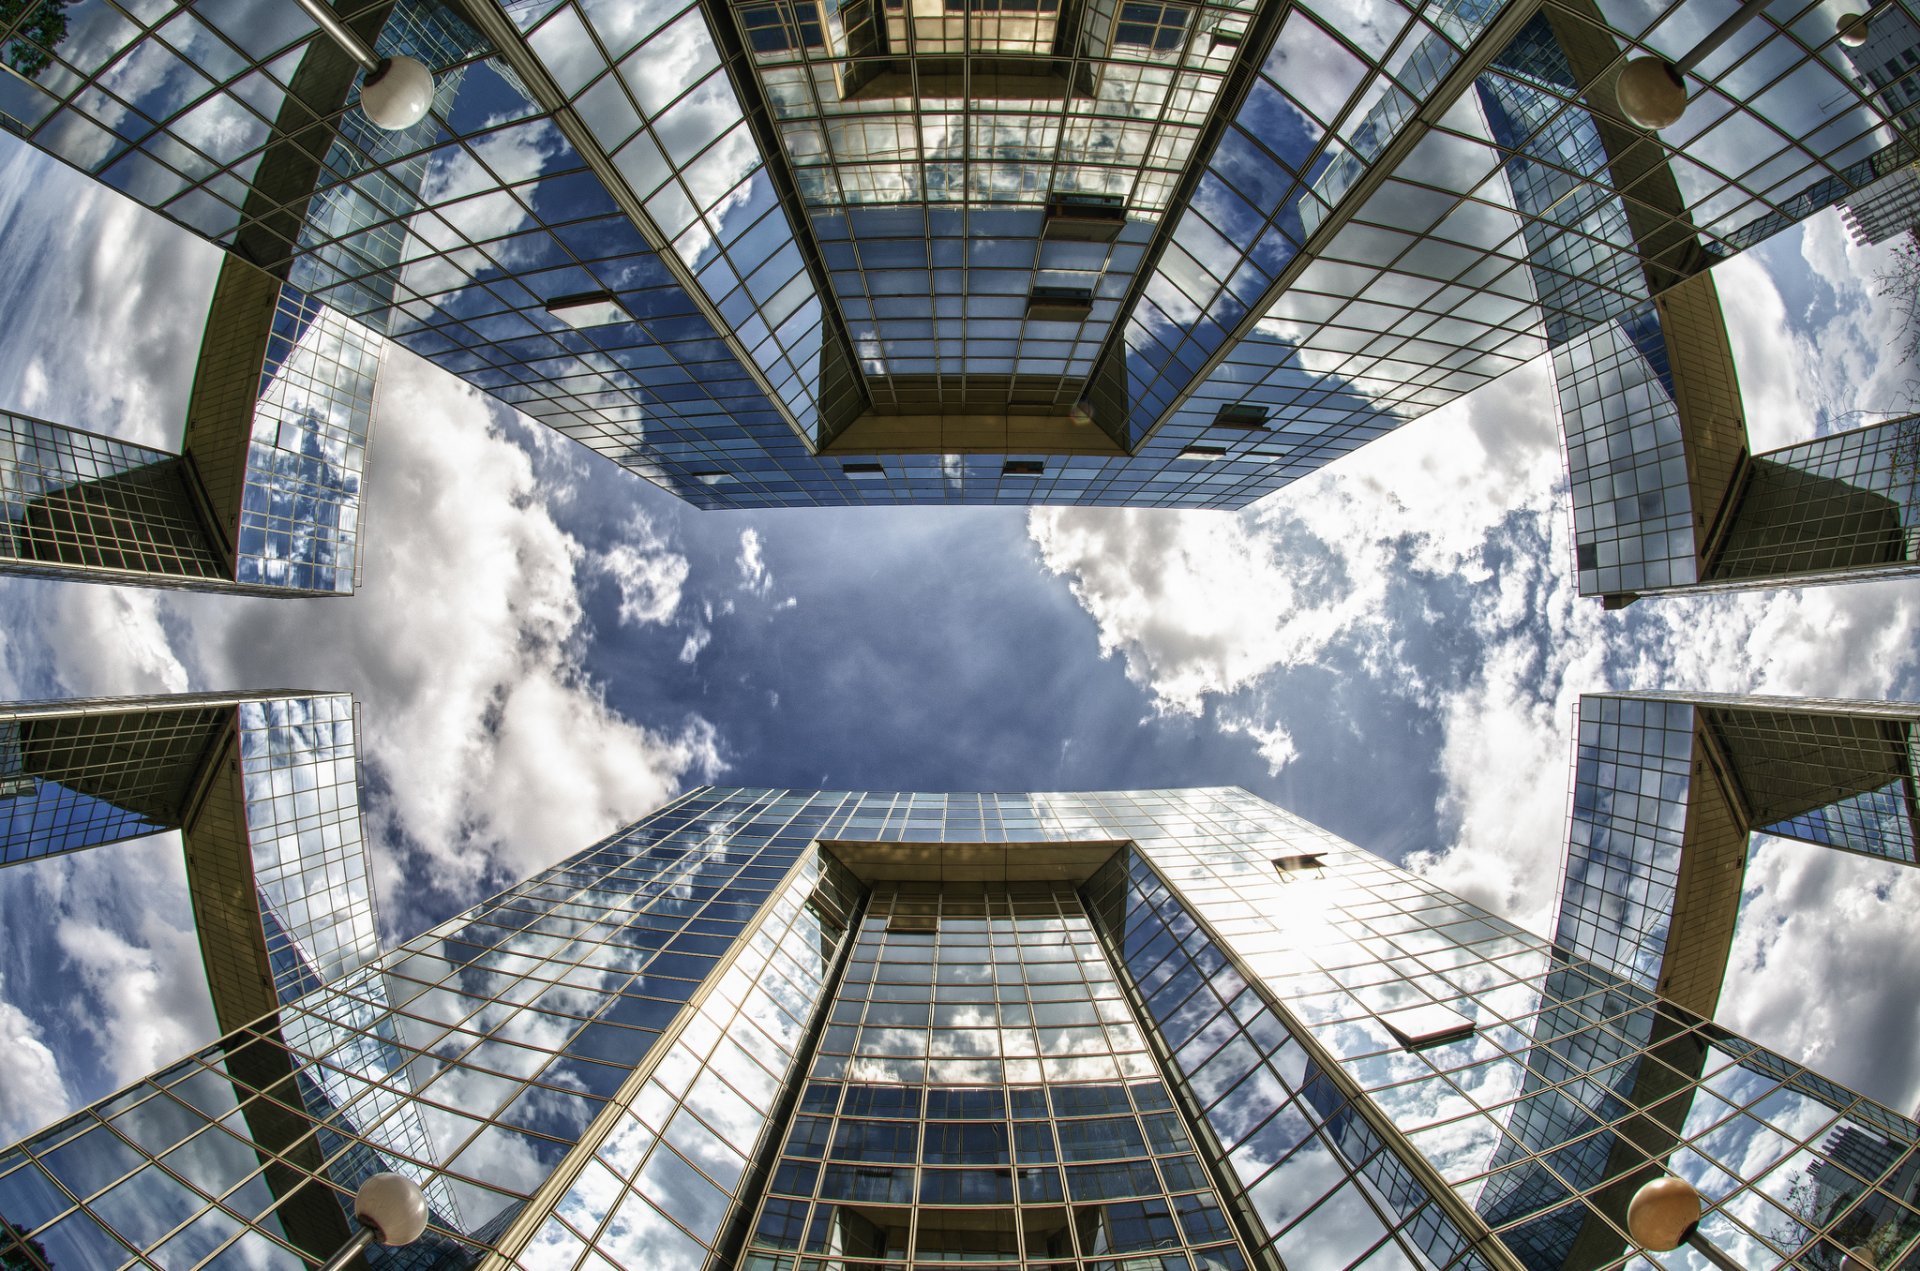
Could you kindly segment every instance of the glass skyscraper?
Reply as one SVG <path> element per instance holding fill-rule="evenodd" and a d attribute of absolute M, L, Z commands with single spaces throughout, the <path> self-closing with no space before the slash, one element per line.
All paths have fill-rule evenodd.
<path fill-rule="evenodd" d="M 355 703 L 345 694 L 222 693 L 0 704 L 0 868 L 178 829 L 216 1013 L 224 1028 L 252 1022 L 286 997 L 297 996 L 371 961 L 379 951 L 378 927 L 359 809 Z"/>
<path fill-rule="evenodd" d="M 1698 68 L 1688 118 L 1656 137 L 1621 122 L 1611 88 L 1623 56 L 1645 48 L 1675 57 L 1712 24 L 1699 0 L 1394 0 L 1256 5 L 1250 0 L 857 0 L 707 0 L 686 6 L 578 0 L 341 0 L 340 17 L 381 53 L 410 52 L 437 72 L 434 112 L 410 131 L 377 133 L 353 106 L 357 68 L 290 4 L 21 0 L 0 19 L 0 117 L 19 135 L 278 276 L 308 300 L 393 340 L 701 507 L 964 501 L 1237 508 L 1552 348 L 1568 423 L 1589 590 L 1614 596 L 1704 580 L 1665 565 L 1694 553 L 1677 524 L 1615 533 L 1624 473 L 1643 471 L 1635 517 L 1686 520 L 1673 461 L 1640 453 L 1642 398 L 1673 371 L 1672 348 L 1712 340 L 1720 319 L 1702 271 L 1780 228 L 1864 190 L 1913 160 L 1911 0 L 1875 6 L 1866 51 L 1842 48 L 1821 0 L 1781 0 Z M 1644 561 L 1660 565 L 1627 581 L 1597 574 Z M 1745 437 L 1739 419 L 1715 418 L 1716 437 Z"/>
<path fill-rule="evenodd" d="M 428 1185 L 433 1227 L 419 1246 L 370 1253 L 376 1266 L 884 1271 L 970 1267 L 1178 1271 L 1244 1268 L 1693 1268 L 1694 1254 L 1640 1254 L 1624 1234 L 1625 1199 L 1662 1170 L 1694 1181 L 1711 1206 L 1702 1229 L 1743 1267 L 1837 1270 L 1852 1249 L 1881 1269 L 1907 1265 L 1920 1232 L 1920 1126 L 1726 1030 L 1561 942 L 1538 938 L 1237 789 L 1067 794 L 893 794 L 704 788 L 366 964 L 284 997 L 274 1012 L 0 1154 L 0 1208 L 9 1267 L 294 1267 L 332 1252 L 355 1184 L 374 1168 L 404 1171 Z"/>
<path fill-rule="evenodd" d="M 385 342 L 370 329 L 237 257 L 228 257 L 217 279 L 195 375 L 181 451 L 175 454 L 0 409 L 0 572 L 104 582 L 262 594 L 350 594 L 359 578 L 359 514 L 375 382 Z"/>
<path fill-rule="evenodd" d="M 1920 704 L 1667 693 L 1587 694 L 1580 701 L 1569 858 L 1556 933 L 1559 947 L 1710 1017 L 1720 992 L 1743 889 L 1750 835 L 1755 832 L 1908 865 L 1920 864 L 1920 764 Z"/>

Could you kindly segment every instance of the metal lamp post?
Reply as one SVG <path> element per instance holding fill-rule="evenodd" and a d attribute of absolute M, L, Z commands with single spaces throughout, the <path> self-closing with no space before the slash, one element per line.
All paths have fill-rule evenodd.
<path fill-rule="evenodd" d="M 1650 1251 L 1667 1253 L 1685 1243 L 1722 1271 L 1745 1271 L 1698 1231 L 1698 1225 L 1702 1212 L 1702 1199 L 1696 1188 L 1684 1179 L 1669 1174 L 1653 1180 L 1642 1186 L 1629 1203 L 1627 1217 L 1629 1235 L 1635 1243 Z"/>
<path fill-rule="evenodd" d="M 417 1183 L 403 1175 L 388 1172 L 372 1175 L 363 1182 L 356 1193 L 354 1211 L 360 1226 L 356 1234 L 329 1259 L 320 1271 L 343 1271 L 353 1258 L 374 1243 L 397 1247 L 410 1244 L 420 1236 L 428 1223 L 429 1210 L 424 1193 Z"/>
<path fill-rule="evenodd" d="M 359 97 L 360 108 L 375 125 L 387 131 L 401 131 L 424 119 L 432 103 L 434 88 L 432 73 L 421 61 L 403 54 L 384 59 L 341 22 L 322 0 L 295 0 L 328 37 L 367 71 Z"/>
<path fill-rule="evenodd" d="M 1656 130 L 1671 126 L 1683 116 L 1689 99 L 1683 78 L 1769 5 L 1770 0 L 1744 0 L 1738 9 L 1679 59 L 1671 61 L 1654 54 L 1629 59 L 1618 78 L 1615 91 L 1619 108 L 1629 121 L 1642 128 Z M 1868 15 L 1852 13 L 1839 17 L 1836 36 L 1841 44 L 1856 48 L 1866 41 Z"/>

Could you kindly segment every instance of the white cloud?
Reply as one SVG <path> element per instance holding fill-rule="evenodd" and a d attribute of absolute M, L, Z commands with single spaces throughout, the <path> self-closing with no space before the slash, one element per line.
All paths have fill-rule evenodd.
<path fill-rule="evenodd" d="M 1909 978 L 1886 970 L 1911 964 L 1914 913 L 1920 909 L 1920 869 L 1870 860 L 1795 842 L 1756 836 L 1746 875 L 1743 904 L 1717 1018 L 1734 1029 L 1799 1058 L 1822 1073 L 1905 1112 L 1920 1100 L 1920 1000 Z"/>
<path fill-rule="evenodd" d="M 78 995 L 64 1004 L 65 1024 L 87 1039 L 101 1069 L 112 1085 L 118 1087 L 172 1061 L 216 1034 L 212 1003 L 192 922 L 185 863 L 177 831 L 55 857 L 29 867 L 37 908 L 34 919 L 43 926 L 65 969 L 77 974 Z"/>
<path fill-rule="evenodd" d="M 1794 330 L 1781 293 L 1759 259 L 1750 252 L 1723 263 L 1712 272 L 1721 298 L 1752 450 L 1767 451 L 1813 436 L 1822 386 L 1803 369 L 1818 360 L 1808 341 Z"/>
<path fill-rule="evenodd" d="M 366 575 L 361 593 L 351 600 L 186 602 L 198 677 L 211 684 L 294 683 L 355 691 L 361 699 L 364 755 L 385 777 L 367 808 L 377 830 L 395 832 L 425 856 L 424 866 L 450 894 L 465 895 L 492 879 L 523 877 L 659 805 L 687 775 L 711 775 L 721 767 L 719 737 L 696 715 L 664 728 L 647 728 L 617 713 L 582 668 L 589 634 L 578 575 L 597 566 L 614 574 L 636 616 L 662 622 L 677 608 L 686 562 L 663 545 L 644 518 L 635 517 L 611 567 L 594 559 L 552 519 L 532 455 L 496 422 L 501 409 L 462 383 L 395 349 L 383 370 L 380 416 L 406 425 L 375 429 L 370 466 Z M 393 859 L 381 859 L 383 895 L 400 886 Z"/>
<path fill-rule="evenodd" d="M 741 530 L 739 552 L 736 563 L 741 576 L 741 588 L 763 598 L 770 592 L 773 580 L 763 554 L 763 544 L 758 531 L 752 528 Z"/>
<path fill-rule="evenodd" d="M 1233 715 L 1223 712 L 1218 720 L 1219 727 L 1225 732 L 1246 734 L 1256 743 L 1256 751 L 1267 764 L 1270 777 L 1276 775 L 1299 755 L 1298 747 L 1291 732 L 1284 725 L 1277 723 L 1263 725 L 1250 717 Z"/>
<path fill-rule="evenodd" d="M 6 983 L 0 978 L 0 1070 L 7 1074 L 5 1082 L 0 1082 L 0 1142 L 12 1142 L 43 1126 L 50 1118 L 71 1107 L 71 1098 L 55 1052 L 47 1045 L 43 1028 L 5 996 Z"/>
<path fill-rule="evenodd" d="M 192 361 L 216 276 L 218 251 L 122 196 L 6 137 L 1 137 L 0 216 L 6 247 L 0 260 L 0 375 L 0 384 L 11 386 L 1 406 L 163 449 L 176 450 L 183 435 Z M 84 362 L 78 365 L 74 349 L 85 349 Z"/>
<path fill-rule="evenodd" d="M 1800 255 L 1811 275 L 1832 294 L 1833 312 L 1810 334 L 1801 350 L 1800 372 L 1816 378 L 1822 403 L 1833 417 L 1826 430 L 1857 427 L 1920 408 L 1920 368 L 1898 356 L 1906 342 L 1896 298 L 1874 280 L 1894 264 L 1897 242 L 1862 247 L 1851 242 L 1837 214 L 1831 211 L 1809 219 L 1801 228 Z M 1781 444 L 1797 440 L 1814 430 L 1810 428 L 1782 439 Z"/>
<path fill-rule="evenodd" d="M 161 592 L 95 585 L 49 588 L 50 612 L 45 634 L 49 644 L 63 653 L 58 669 L 62 689 L 69 695 L 185 692 L 189 686 L 188 672 L 171 646 L 161 621 Z"/>
<path fill-rule="evenodd" d="M 703 623 L 697 623 L 686 637 L 678 654 L 678 660 L 684 664 L 693 664 L 711 641 L 712 637 L 711 629 Z"/>
<path fill-rule="evenodd" d="M 187 1013 L 175 1007 L 207 1002 L 204 986 L 196 986 L 180 971 L 200 956 L 195 936 L 161 924 L 143 924 L 146 943 L 134 943 L 119 931 L 89 921 L 67 920 L 55 927 L 56 942 L 66 959 L 78 968 L 95 1010 L 76 1014 L 75 1023 L 97 1040 L 102 1054 L 108 1056 L 115 1084 L 125 1084 L 189 1052 L 215 1032 L 209 1009 Z"/>
<path fill-rule="evenodd" d="M 1045 567 L 1062 577 L 1099 626 L 1102 655 L 1122 657 L 1130 678 L 1148 688 L 1162 713 L 1199 714 L 1207 698 L 1239 690 L 1272 670 L 1318 662 L 1336 642 L 1359 648 L 1369 665 L 1384 668 L 1394 656 L 1382 616 L 1390 582 L 1410 572 L 1488 578 L 1483 552 L 1488 532 L 1507 515 L 1515 488 L 1539 491 L 1528 506 L 1544 509 L 1560 459 L 1552 427 L 1512 427 L 1505 409 L 1542 390 L 1544 373 L 1537 365 L 1514 374 L 1473 399 L 1475 410 L 1458 403 L 1370 446 L 1361 460 L 1308 478 L 1241 514 L 1175 514 L 1138 510 L 1036 508 L 1028 525 Z"/>
<path fill-rule="evenodd" d="M 678 609 L 691 566 L 685 556 L 670 549 L 643 512 L 636 511 L 626 525 L 626 537 L 597 559 L 598 566 L 616 582 L 622 595 L 618 614 L 622 625 L 666 624 Z"/>

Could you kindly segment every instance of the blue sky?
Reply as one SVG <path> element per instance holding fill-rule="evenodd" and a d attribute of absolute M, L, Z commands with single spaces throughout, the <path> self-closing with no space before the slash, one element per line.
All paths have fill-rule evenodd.
<path fill-rule="evenodd" d="M 351 600 L 278 601 L 0 579 L 0 698 L 286 686 L 352 690 L 362 702 L 366 797 L 388 937 L 402 937 L 571 852 L 698 781 L 850 788 L 1053 789 L 1239 784 L 1539 930 L 1547 927 L 1564 839 L 1572 706 L 1580 690 L 1644 686 L 1920 700 L 1914 633 L 1920 586 L 1894 583 L 1641 603 L 1614 615 L 1572 596 L 1564 472 L 1545 367 L 1535 364 L 1239 514 L 1059 509 L 873 509 L 697 513 L 395 348 L 385 368 L 371 451 L 365 587 Z M 176 447 L 216 259 L 210 247 L 0 136 L 0 406 L 154 444 Z M 175 1057 L 213 1030 L 175 840 L 167 837 L 0 873 L 0 1138 L 11 1138 Z M 1722 1019 L 1906 1109 L 1920 1094 L 1920 971 L 1909 974 L 1915 874 L 1771 843 L 1758 848 Z M 1827 215 L 1720 269 L 1755 446 L 1764 449 L 1909 403 L 1915 368 L 1892 359 L 1890 308 L 1867 284 L 1885 254 L 1853 248 Z"/>

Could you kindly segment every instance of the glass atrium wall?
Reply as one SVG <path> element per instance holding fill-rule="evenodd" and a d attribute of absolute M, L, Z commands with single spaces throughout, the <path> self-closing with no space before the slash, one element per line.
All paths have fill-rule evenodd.
<path fill-rule="evenodd" d="M 1248 1265 L 1080 900 L 1069 883 L 879 883 L 875 887 L 769 1185 L 755 1217 L 743 1266 L 754 1271 L 788 1271 L 854 1262 L 873 1271 L 952 1265 L 1073 1269 L 1103 1258 L 1221 1271 Z"/>
<path fill-rule="evenodd" d="M 8 572 L 56 576 L 92 573 L 118 581 L 216 582 L 225 578 L 226 567 L 194 502 L 180 456 L 0 410 L 0 562 Z"/>
<path fill-rule="evenodd" d="M 178 829 L 183 832 L 188 884 L 217 1018 L 232 1027 L 372 961 L 379 953 L 378 921 L 359 808 L 355 704 L 349 695 L 210 695 L 0 705 L 0 866 Z"/>
<path fill-rule="evenodd" d="M 1238 1239 L 1257 1263 L 1343 1267 L 1695 1268 L 1691 1255 L 1637 1255 L 1624 1243 L 1623 1196 L 1658 1167 L 1685 1173 L 1708 1198 L 1707 1231 L 1746 1267 L 1836 1270 L 1847 1247 L 1870 1246 L 1883 1269 L 1901 1264 L 1920 1232 L 1917 1126 L 1238 790 L 1062 795 L 911 795 L 705 789 L 0 1155 L 0 1208 L 23 1266 L 114 1265 L 148 1251 L 163 1265 L 235 1267 L 331 1251 L 347 1191 L 375 1164 L 431 1180 L 435 1223 L 428 1243 L 392 1265 L 466 1267 L 493 1257 L 543 1271 L 628 1263 L 635 1248 L 660 1251 L 659 1267 L 703 1268 L 738 1257 L 727 1233 L 750 1216 L 770 1258 L 807 1258 L 807 1240 L 878 1241 L 919 1214 L 927 1252 L 979 1252 L 947 1224 L 949 1208 L 1059 1183 L 1063 1209 L 1081 1204 L 1072 1179 L 1137 1178 L 1141 1189 L 1072 1228 L 1018 1202 L 1004 1212 L 1059 1265 L 1100 1266 L 1169 1253 L 1085 1256 L 1105 1241 L 1164 1237 L 1220 1262 Z M 1115 861 L 1086 888 L 956 887 L 956 903 L 983 909 L 991 957 L 946 961 L 911 888 L 876 884 L 873 910 L 807 875 L 819 839 L 927 864 L 950 845 L 1009 844 L 1010 854 L 1097 845 Z M 942 976 L 977 996 L 991 964 L 995 1021 L 942 1009 Z M 1006 1142 L 1009 1174 L 945 1161 Z M 870 952 L 833 971 L 841 918 Z M 1126 1102 L 1076 1103 L 1074 1091 L 1127 1086 Z M 1040 1025 L 1049 1001 L 1096 1022 Z M 827 1263 L 888 1261 L 841 1246 Z M 793 1055 L 816 1055 L 805 1084 Z"/>
<path fill-rule="evenodd" d="M 206 761 L 233 722 L 233 699 L 213 697 L 144 705 L 128 699 L 97 701 L 91 711 L 76 703 L 0 704 L 0 865 L 9 865 L 161 832 L 181 826 Z"/>

